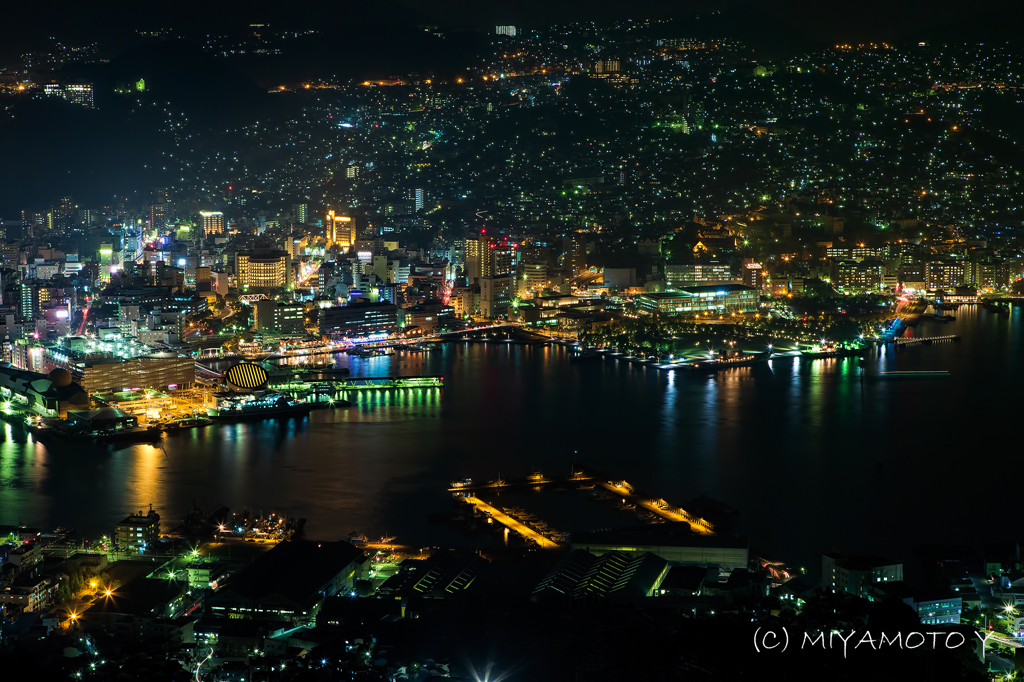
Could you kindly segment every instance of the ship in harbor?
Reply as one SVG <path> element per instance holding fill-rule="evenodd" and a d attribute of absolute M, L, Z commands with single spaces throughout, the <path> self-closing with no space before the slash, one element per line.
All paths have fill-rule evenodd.
<path fill-rule="evenodd" d="M 217 406 L 208 409 L 209 417 L 216 421 L 239 421 L 251 419 L 262 419 L 278 417 L 305 416 L 316 406 L 311 403 L 294 399 L 275 391 L 262 391 L 240 396 L 236 395 L 218 395 Z"/>
<path fill-rule="evenodd" d="M 838 344 L 834 342 L 825 342 L 800 351 L 801 358 L 812 359 L 855 357 L 863 356 L 866 352 L 867 348 L 863 346 L 859 347 L 849 347 Z"/>
<path fill-rule="evenodd" d="M 770 353 L 750 353 L 733 350 L 722 350 L 717 355 L 713 354 L 708 358 L 680 366 L 700 371 L 715 371 L 729 368 L 750 366 L 766 361 L 770 358 Z"/>
<path fill-rule="evenodd" d="M 285 394 L 267 388 L 268 375 L 264 367 L 254 363 L 243 362 L 231 367 L 225 374 L 226 391 L 216 394 L 216 406 L 207 409 L 209 417 L 216 421 L 231 421 L 254 420 L 280 417 L 303 416 L 307 414 L 316 406 L 312 403 L 292 398 Z"/>

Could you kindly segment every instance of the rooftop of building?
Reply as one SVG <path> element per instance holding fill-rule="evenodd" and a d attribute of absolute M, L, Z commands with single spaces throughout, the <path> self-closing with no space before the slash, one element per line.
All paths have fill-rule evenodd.
<path fill-rule="evenodd" d="M 48 374 L 44 374 L 18 369 L 6 363 L 0 366 L 0 385 L 22 395 L 31 390 L 47 398 L 54 398 L 62 402 L 68 401 L 79 404 L 88 404 L 88 398 L 83 388 L 72 380 L 71 375 L 65 370 L 54 370 Z"/>
<path fill-rule="evenodd" d="M 876 568 L 899 565 L 899 562 L 895 562 L 888 558 L 877 555 L 869 555 L 854 557 L 847 557 L 841 554 L 835 553 L 826 553 L 824 556 L 831 558 L 840 566 L 849 570 L 857 570 L 861 571 L 870 570 Z"/>
<path fill-rule="evenodd" d="M 479 573 L 488 564 L 487 560 L 472 552 L 451 550 L 437 551 L 427 559 L 407 559 L 400 564 L 401 571 L 387 580 L 381 589 L 387 593 L 438 598 L 449 597 L 469 587 Z"/>
<path fill-rule="evenodd" d="M 662 589 L 679 589 L 695 591 L 699 589 L 705 581 L 707 577 L 707 568 L 700 566 L 675 566 L 670 569 L 661 585 Z"/>
<path fill-rule="evenodd" d="M 87 619 L 91 616 L 102 614 L 122 614 L 139 616 L 166 615 L 166 605 L 179 597 L 187 586 L 187 582 L 152 578 L 139 578 L 119 587 L 109 596 L 103 595 L 96 598 L 82 616 Z"/>
<path fill-rule="evenodd" d="M 613 596 L 642 597 L 647 595 L 667 569 L 668 562 L 649 552 L 634 554 L 623 552 L 611 552 L 597 556 L 581 549 L 573 551 L 542 579 L 534 591 L 534 597 L 560 596 L 577 599 L 589 596 Z"/>
<path fill-rule="evenodd" d="M 571 542 L 574 546 L 588 544 L 602 545 L 613 544 L 647 546 L 686 546 L 716 548 L 747 549 L 750 544 L 746 538 L 717 535 L 700 535 L 693 532 L 689 524 L 685 522 L 670 523 L 654 525 L 641 525 L 572 533 Z"/>
<path fill-rule="evenodd" d="M 660 293 L 647 293 L 640 295 L 643 297 L 659 300 L 690 296 L 697 296 L 703 293 L 713 293 L 722 292 L 726 293 L 745 292 L 757 292 L 756 288 L 737 283 L 724 283 L 719 284 L 687 286 Z"/>
<path fill-rule="evenodd" d="M 152 508 L 148 513 L 139 512 L 128 516 L 117 524 L 117 526 L 136 525 L 142 525 L 154 523 L 159 523 L 160 517 Z"/>
<path fill-rule="evenodd" d="M 320 590 L 347 566 L 358 559 L 362 551 L 348 542 L 315 542 L 301 539 L 281 542 L 238 574 L 224 590 L 248 599 L 257 600 L 276 594 L 300 604 L 316 598 Z"/>

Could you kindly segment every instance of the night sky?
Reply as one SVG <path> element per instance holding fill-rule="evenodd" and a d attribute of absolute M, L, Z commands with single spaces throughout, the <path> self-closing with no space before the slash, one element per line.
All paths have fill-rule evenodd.
<path fill-rule="evenodd" d="M 283 3 L 260 1 L 201 2 L 194 0 L 169 4 L 135 4 L 128 11 L 123 4 L 58 1 L 45 3 L 11 3 L 4 9 L 6 25 L 19 27 L 17 31 L 7 31 L 1 50 L 8 52 L 27 48 L 41 37 L 54 36 L 68 40 L 112 39 L 140 28 L 176 28 L 180 30 L 225 31 L 258 21 L 284 27 L 370 25 L 379 30 L 389 23 L 427 23 L 488 29 L 499 22 L 528 27 L 568 21 L 597 21 L 633 17 L 663 17 L 688 18 L 696 32 L 733 33 L 748 39 L 755 32 L 765 41 L 783 42 L 792 37 L 827 43 L 836 40 L 902 40 L 925 34 L 969 40 L 1015 35 L 1024 11 L 1014 0 L 986 0 L 964 3 L 947 0 L 870 0 L 854 2 L 823 2 L 819 0 L 786 0 L 707 2 L 700 0 L 508 0 L 501 2 L 481 2 L 477 0 L 402 0 Z"/>

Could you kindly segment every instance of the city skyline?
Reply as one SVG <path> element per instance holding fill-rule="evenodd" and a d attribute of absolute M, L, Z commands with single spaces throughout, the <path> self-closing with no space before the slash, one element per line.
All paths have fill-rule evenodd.
<path fill-rule="evenodd" d="M 1016 492 L 1002 490 L 1024 472 L 1011 446 L 1024 353 L 1024 55 L 1009 2 L 957 8 L 911 3 L 821 7 L 802 2 L 481 4 L 403 0 L 378 5 L 198 3 L 119 14 L 111 7 L 16 8 L 19 31 L 0 51 L 0 523 L 0 672 L 35 670 L 41 679 L 341 680 L 792 679 L 927 679 L 1010 682 L 1024 667 L 1024 558 L 1012 522 Z"/>

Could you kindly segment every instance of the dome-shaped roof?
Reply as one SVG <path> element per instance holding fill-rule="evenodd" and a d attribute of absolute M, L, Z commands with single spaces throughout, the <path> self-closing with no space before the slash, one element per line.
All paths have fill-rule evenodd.
<path fill-rule="evenodd" d="M 247 362 L 242 362 L 233 366 L 226 371 L 225 375 L 229 383 L 236 388 L 246 390 L 253 390 L 263 388 L 268 380 L 267 374 L 263 367 L 253 363 Z"/>
<path fill-rule="evenodd" d="M 62 368 L 56 368 L 48 373 L 47 377 L 56 387 L 64 387 L 70 385 L 73 380 L 71 373 Z"/>

